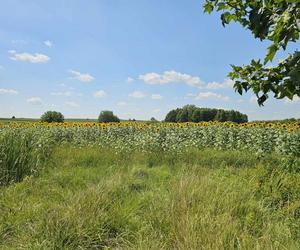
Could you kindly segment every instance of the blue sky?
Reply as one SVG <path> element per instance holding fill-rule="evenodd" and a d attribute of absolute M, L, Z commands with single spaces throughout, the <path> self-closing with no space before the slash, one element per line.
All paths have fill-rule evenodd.
<path fill-rule="evenodd" d="M 230 64 L 247 64 L 253 58 L 263 58 L 268 43 L 255 40 L 249 32 L 234 23 L 223 29 L 219 17 L 219 13 L 208 15 L 203 13 L 201 0 L 126 0 L 54 0 L 50 1 L 26 0 L 5 0 L 1 2 L 0 17 L 0 117 L 39 117 L 46 110 L 59 110 L 67 117 L 96 118 L 101 110 L 112 110 L 121 118 L 149 119 L 153 117 L 163 119 L 169 110 L 187 104 L 194 104 L 201 107 L 212 107 L 238 110 L 247 114 L 251 120 L 258 119 L 276 119 L 292 117 L 300 117 L 300 98 L 296 99 L 292 102 L 285 100 L 269 100 L 264 107 L 258 107 L 251 93 L 241 96 L 234 92 L 226 76 L 230 69 Z M 297 48 L 300 44 L 291 46 L 290 50 Z M 286 55 L 282 52 L 276 59 Z"/>

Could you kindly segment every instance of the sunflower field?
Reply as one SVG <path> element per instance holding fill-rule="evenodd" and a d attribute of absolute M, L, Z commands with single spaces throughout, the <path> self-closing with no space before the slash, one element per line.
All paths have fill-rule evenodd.
<path fill-rule="evenodd" d="M 24 123 L 6 123 L 0 124 L 0 137 L 10 134 L 17 138 L 21 138 L 29 134 L 33 136 L 34 142 L 38 148 L 48 147 L 52 144 L 59 144 L 70 143 L 76 146 L 91 145 L 111 148 L 121 151 L 128 151 L 137 150 L 145 152 L 150 151 L 172 151 L 181 152 L 189 148 L 198 148 L 196 149 L 208 148 L 217 149 L 244 150 L 258 154 L 263 154 L 273 152 L 285 155 L 299 156 L 300 152 L 300 122 L 288 123 L 270 123 L 266 122 L 252 123 L 244 123 L 240 124 L 228 122 L 174 123 L 123 122 L 119 123 L 68 122 L 61 123 L 22 122 Z"/>

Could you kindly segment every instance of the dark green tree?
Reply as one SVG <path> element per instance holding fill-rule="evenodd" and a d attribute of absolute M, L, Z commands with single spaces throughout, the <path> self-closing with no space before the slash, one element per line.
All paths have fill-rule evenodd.
<path fill-rule="evenodd" d="M 226 113 L 224 110 L 220 109 L 221 110 L 218 110 L 215 116 L 214 120 L 222 122 L 227 121 Z"/>
<path fill-rule="evenodd" d="M 44 113 L 41 117 L 41 121 L 44 122 L 52 123 L 53 122 L 60 122 L 58 123 L 64 122 L 64 117 L 62 113 L 55 111 L 48 111 Z"/>
<path fill-rule="evenodd" d="M 153 123 L 158 122 L 158 121 L 155 117 L 151 117 L 150 121 Z"/>
<path fill-rule="evenodd" d="M 189 120 L 189 114 L 188 109 L 184 108 L 182 109 L 177 113 L 176 120 L 178 122 L 188 122 Z"/>
<path fill-rule="evenodd" d="M 247 115 L 245 115 L 237 111 L 231 110 L 232 111 L 227 111 L 222 109 L 200 108 L 193 105 L 187 105 L 182 108 L 178 108 L 175 110 L 171 110 L 167 115 L 165 119 L 166 122 L 192 122 L 211 121 L 215 120 L 220 121 L 231 121 L 240 123 L 241 122 L 247 122 Z"/>
<path fill-rule="evenodd" d="M 181 109 L 186 110 L 188 118 L 189 122 L 190 121 L 193 114 L 193 112 L 198 108 L 194 105 L 186 105 Z"/>
<path fill-rule="evenodd" d="M 98 118 L 98 121 L 101 122 L 107 123 L 108 122 L 120 122 L 120 119 L 116 116 L 114 115 L 112 111 L 101 111 Z"/>
<path fill-rule="evenodd" d="M 178 109 L 176 110 L 171 110 L 166 116 L 165 121 L 168 122 L 177 122 L 176 117 L 177 117 Z"/>
<path fill-rule="evenodd" d="M 236 114 L 238 113 L 233 110 L 229 110 L 231 111 L 227 111 L 226 114 L 226 119 L 229 121 L 236 121 L 236 117 L 237 119 Z"/>
<path fill-rule="evenodd" d="M 202 109 L 198 108 L 196 109 L 195 109 L 192 115 L 191 120 L 193 122 L 197 122 L 195 123 L 203 121 L 203 114 Z"/>
<path fill-rule="evenodd" d="M 224 26 L 232 21 L 240 23 L 244 27 L 252 32 L 253 36 L 262 40 L 269 40 L 271 43 L 267 50 L 266 55 L 263 61 L 253 59 L 249 65 L 239 66 L 232 65 L 232 72 L 229 73 L 229 77 L 235 81 L 234 88 L 241 95 L 251 89 L 257 96 L 258 105 L 262 105 L 268 98 L 270 93 L 273 93 L 275 98 L 280 99 L 287 97 L 292 100 L 296 96 L 300 97 L 300 52 L 296 51 L 288 56 L 274 67 L 269 67 L 267 64 L 272 61 L 274 57 L 279 50 L 285 50 L 290 42 L 296 42 L 299 40 L 300 26 L 300 0 L 243 0 L 239 1 L 235 0 L 206 0 L 204 6 L 204 11 L 210 13 L 214 10 L 222 12 L 221 19 Z"/>

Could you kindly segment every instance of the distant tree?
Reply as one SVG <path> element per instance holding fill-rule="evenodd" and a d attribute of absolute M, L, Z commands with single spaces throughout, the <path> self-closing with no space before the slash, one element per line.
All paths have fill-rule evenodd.
<path fill-rule="evenodd" d="M 214 119 L 214 116 L 212 116 L 210 111 L 208 110 L 210 109 L 201 109 L 202 116 L 202 120 L 199 121 L 210 121 Z"/>
<path fill-rule="evenodd" d="M 187 120 L 191 120 L 191 118 L 193 114 L 194 111 L 198 109 L 195 105 L 186 105 L 181 109 L 186 110 L 187 114 L 189 119 Z"/>
<path fill-rule="evenodd" d="M 221 110 L 218 110 L 214 119 L 214 120 L 222 122 L 227 121 L 226 112 L 224 110 L 220 109 Z"/>
<path fill-rule="evenodd" d="M 208 117 L 208 119 L 209 121 L 214 120 L 217 114 L 218 110 L 219 109 L 207 109 L 209 119 Z"/>
<path fill-rule="evenodd" d="M 41 121 L 44 122 L 49 122 L 47 123 L 56 122 L 60 122 L 58 123 L 64 122 L 64 117 L 62 113 L 55 111 L 48 111 L 44 113 L 41 117 Z"/>
<path fill-rule="evenodd" d="M 203 111 L 199 108 L 197 108 L 197 110 L 196 108 L 192 114 L 191 119 L 192 122 L 196 122 L 197 123 L 204 120 L 203 113 Z"/>
<path fill-rule="evenodd" d="M 11 119 L 15 119 L 17 117 L 13 116 L 12 117 Z"/>
<path fill-rule="evenodd" d="M 171 110 L 166 116 L 165 121 L 168 122 L 177 122 L 176 118 L 177 116 L 177 110 Z"/>
<path fill-rule="evenodd" d="M 150 121 L 152 122 L 156 122 L 157 120 L 153 117 L 151 117 Z"/>
<path fill-rule="evenodd" d="M 189 110 L 185 108 L 181 109 L 177 114 L 176 119 L 177 122 L 188 122 L 189 120 Z"/>
<path fill-rule="evenodd" d="M 248 121 L 247 115 L 241 113 L 237 111 L 232 110 L 228 111 L 221 109 L 201 108 L 197 107 L 194 105 L 187 105 L 182 108 L 178 108 L 174 110 L 171 110 L 166 116 L 165 121 L 168 122 L 191 122 L 212 121 L 214 120 L 222 122 L 227 121 L 231 121 L 239 123 Z"/>
<path fill-rule="evenodd" d="M 114 115 L 112 111 L 101 111 L 100 115 L 99 113 L 98 121 L 101 122 L 107 123 L 108 122 L 120 122 L 120 119 L 116 116 Z"/>
<path fill-rule="evenodd" d="M 226 114 L 226 119 L 230 121 L 235 121 L 236 117 L 235 113 L 236 114 L 237 113 L 233 110 L 229 110 L 231 111 L 227 111 Z"/>
<path fill-rule="evenodd" d="M 241 118 L 240 122 L 244 123 L 247 122 L 248 122 L 248 118 L 247 115 L 243 114 L 241 114 Z"/>

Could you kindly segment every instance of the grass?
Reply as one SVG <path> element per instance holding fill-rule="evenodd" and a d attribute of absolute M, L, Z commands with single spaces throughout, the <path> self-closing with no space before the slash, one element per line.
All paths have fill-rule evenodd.
<path fill-rule="evenodd" d="M 16 182 L 22 181 L 25 176 L 32 175 L 40 171 L 42 165 L 49 156 L 51 150 L 46 146 L 42 148 L 35 143 L 34 134 L 28 133 L 21 134 L 14 131 L 9 131 L 0 133 L 0 186 L 4 186 Z"/>
<path fill-rule="evenodd" d="M 281 161 L 274 155 L 262 160 L 250 154 L 235 152 L 224 152 L 209 150 L 201 151 L 191 151 L 185 155 L 167 155 L 160 153 L 144 154 L 138 153 L 120 154 L 110 151 L 93 148 L 77 149 L 68 147 L 56 149 L 38 177 L 27 177 L 20 183 L 0 188 L 0 249 L 300 249 L 300 207 L 298 194 L 300 189 L 299 174 L 276 170 Z"/>

